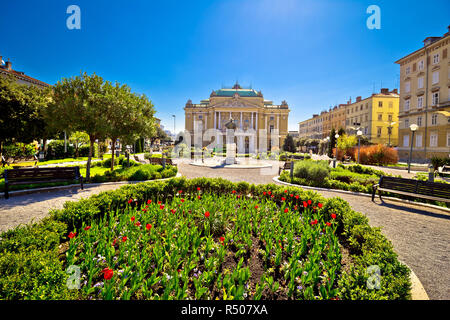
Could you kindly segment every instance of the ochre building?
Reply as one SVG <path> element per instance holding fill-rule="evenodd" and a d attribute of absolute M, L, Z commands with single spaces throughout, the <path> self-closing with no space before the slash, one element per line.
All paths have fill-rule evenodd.
<path fill-rule="evenodd" d="M 284 101 L 279 105 L 275 105 L 272 101 L 266 100 L 261 92 L 248 88 L 243 88 L 237 83 L 231 88 L 224 88 L 213 91 L 208 99 L 201 100 L 199 104 L 195 104 L 189 99 L 185 106 L 185 129 L 193 136 L 195 128 L 203 133 L 210 129 L 215 129 L 224 134 L 226 130 L 224 125 L 232 118 L 235 122 L 238 130 L 245 132 L 255 132 L 256 136 L 256 141 L 245 137 L 245 148 L 247 152 L 258 152 L 259 146 L 263 145 L 261 140 L 263 136 L 262 130 L 267 130 L 266 144 L 269 151 L 276 144 L 271 142 L 270 133 L 278 128 L 278 144 L 280 148 L 288 134 L 288 118 L 290 110 L 286 101 Z M 211 139 L 207 138 L 203 140 L 203 146 L 208 145 Z M 191 139 L 191 145 L 194 145 L 194 139 Z"/>

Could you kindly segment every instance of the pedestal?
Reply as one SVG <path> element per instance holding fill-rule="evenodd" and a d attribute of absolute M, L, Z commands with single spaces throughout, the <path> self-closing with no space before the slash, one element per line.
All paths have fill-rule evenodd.
<path fill-rule="evenodd" d="M 226 158 L 225 163 L 228 165 L 235 164 L 236 158 L 236 143 L 226 144 Z"/>

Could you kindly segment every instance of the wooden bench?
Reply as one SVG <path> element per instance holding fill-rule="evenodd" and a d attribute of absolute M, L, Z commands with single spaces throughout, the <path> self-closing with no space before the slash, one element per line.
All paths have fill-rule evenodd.
<path fill-rule="evenodd" d="M 292 165 L 293 165 L 293 162 L 291 161 L 287 162 L 285 162 L 282 168 L 281 166 L 279 169 L 279 173 L 280 175 L 282 171 L 286 170 L 290 170 Z"/>
<path fill-rule="evenodd" d="M 79 167 L 52 167 L 48 168 L 35 168 L 13 169 L 7 169 L 4 171 L 5 187 L 5 198 L 8 199 L 9 197 L 9 186 L 11 185 L 34 184 L 71 181 L 77 180 L 80 181 L 81 189 L 83 189 L 83 178 L 80 173 Z"/>
<path fill-rule="evenodd" d="M 450 166 L 445 165 L 443 166 L 438 168 L 438 169 L 435 173 L 441 176 L 445 176 L 450 175 Z"/>
<path fill-rule="evenodd" d="M 149 158 L 150 165 L 151 164 L 158 165 L 162 165 L 163 167 L 163 158 Z M 164 158 L 165 162 L 165 165 L 177 166 L 172 162 L 172 159 L 168 158 Z"/>
<path fill-rule="evenodd" d="M 146 162 L 140 159 L 139 158 L 138 156 L 134 155 L 134 160 L 139 163 L 144 164 L 146 164 Z"/>
<path fill-rule="evenodd" d="M 450 184 L 441 183 L 417 180 L 393 177 L 383 176 L 380 179 L 379 183 L 373 186 L 372 201 L 374 201 L 376 191 L 378 191 L 381 200 L 381 192 L 390 192 L 409 196 L 445 202 L 450 202 Z"/>

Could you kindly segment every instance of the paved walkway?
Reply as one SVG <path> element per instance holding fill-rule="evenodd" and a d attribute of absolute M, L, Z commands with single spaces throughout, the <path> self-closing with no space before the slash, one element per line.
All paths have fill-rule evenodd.
<path fill-rule="evenodd" d="M 391 240 L 400 259 L 412 268 L 421 281 L 431 299 L 450 299 L 450 247 L 450 215 L 441 210 L 428 208 L 416 205 L 405 204 L 387 200 L 382 204 L 378 198 L 374 204 L 369 197 L 360 196 L 329 191 L 319 191 L 324 197 L 340 197 L 349 202 L 354 209 L 367 215 L 372 226 L 382 227 L 383 233 Z M 10 229 L 18 225 L 41 219 L 47 215 L 49 209 L 56 208 L 61 208 L 65 201 L 74 201 L 104 191 L 115 189 L 124 185 L 87 186 L 84 191 L 76 187 L 70 189 L 12 197 L 8 200 L 0 199 L 0 232 Z M 223 169 L 201 168 L 184 163 L 179 163 L 178 167 L 182 175 L 188 178 L 203 177 L 221 177 L 235 182 L 244 181 L 257 184 L 273 183 L 272 177 L 277 175 L 277 168 L 275 173 L 267 175 L 261 175 L 261 169 Z"/>

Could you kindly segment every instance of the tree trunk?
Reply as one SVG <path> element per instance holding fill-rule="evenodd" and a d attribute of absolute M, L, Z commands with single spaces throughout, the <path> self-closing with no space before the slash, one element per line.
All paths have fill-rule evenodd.
<path fill-rule="evenodd" d="M 114 169 L 114 164 L 115 148 L 117 138 L 113 138 L 112 140 L 111 153 L 112 151 L 111 162 L 111 173 Z"/>
<path fill-rule="evenodd" d="M 94 140 L 91 136 L 90 141 L 90 146 L 88 158 L 86 169 L 86 180 L 89 181 L 90 181 L 90 172 L 91 160 L 94 146 L 95 138 Z"/>

